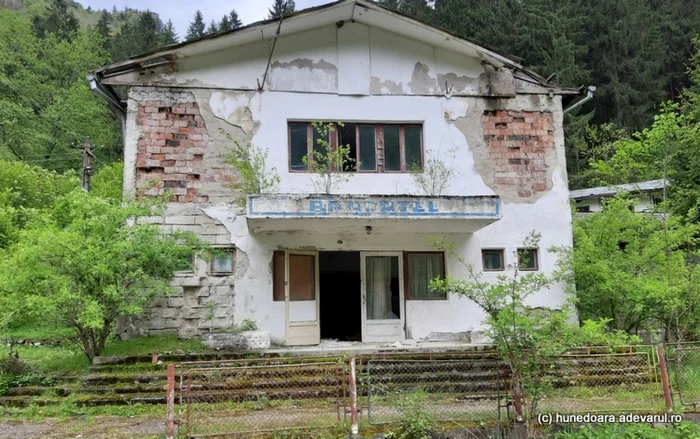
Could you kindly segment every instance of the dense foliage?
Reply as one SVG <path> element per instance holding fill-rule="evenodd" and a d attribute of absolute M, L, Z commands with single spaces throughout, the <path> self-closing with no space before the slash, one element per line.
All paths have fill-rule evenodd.
<path fill-rule="evenodd" d="M 49 321 L 75 329 L 84 352 L 90 359 L 99 354 L 113 330 L 116 319 L 122 315 L 139 315 L 154 297 L 169 294 L 168 283 L 174 272 L 187 264 L 188 258 L 203 247 L 193 235 L 184 233 L 165 234 L 157 225 L 139 223 L 139 218 L 156 214 L 161 205 L 158 201 L 122 203 L 119 194 L 121 179 L 118 175 L 121 165 L 106 168 L 95 176 L 96 192 L 87 193 L 80 189 L 77 179 L 21 164 L 0 162 L 0 203 L 0 244 L 4 248 L 0 255 L 0 307 L 4 320 L 11 312 L 13 321 L 23 319 Z"/>

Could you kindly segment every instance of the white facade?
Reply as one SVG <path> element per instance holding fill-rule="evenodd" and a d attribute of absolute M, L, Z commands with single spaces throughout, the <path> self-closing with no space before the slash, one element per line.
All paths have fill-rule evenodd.
<path fill-rule="evenodd" d="M 536 269 L 550 275 L 558 262 L 548 247 L 573 245 L 564 149 L 562 89 L 524 80 L 528 74 L 499 56 L 473 45 L 361 1 L 345 1 L 330 7 L 292 17 L 282 26 L 263 91 L 256 90 L 266 68 L 274 23 L 265 23 L 230 34 L 168 50 L 170 60 L 161 65 L 111 73 L 108 68 L 101 73 L 103 85 L 129 85 L 125 146 L 125 193 L 132 194 L 145 180 L 182 174 L 181 182 L 170 185 L 181 198 L 171 204 L 166 217 L 152 219 L 169 227 L 191 231 L 218 246 L 235 248 L 235 270 L 228 276 L 213 276 L 207 263 L 200 260 L 194 273 L 179 274 L 174 283 L 179 295 L 156 303 L 147 316 L 122 319 L 121 334 L 172 332 L 188 337 L 210 330 L 227 330 L 250 318 L 278 344 L 314 344 L 324 336 L 324 322 L 347 318 L 359 326 L 362 342 L 425 338 L 434 333 L 466 333 L 483 330 L 485 317 L 475 304 L 452 293 L 444 299 L 417 300 L 407 297 L 403 280 L 390 286 L 400 299 L 398 321 L 374 322 L 367 317 L 369 287 L 366 258 L 385 255 L 403 267 L 406 252 L 432 252 L 431 235 L 447 235 L 461 256 L 491 282 L 504 271 L 483 271 L 482 249 L 502 249 L 506 264 L 515 263 L 513 254 L 531 232 L 541 233 Z M 295 204 L 287 199 L 317 193 L 311 173 L 290 171 L 289 122 L 318 121 L 375 124 L 414 124 L 422 127 L 423 162 L 438 158 L 454 172 L 444 192 L 426 195 L 410 172 L 353 173 L 331 193 L 324 205 Z M 241 196 L 228 183 L 237 174 L 224 163 L 235 139 L 268 151 L 267 169 L 279 173 L 279 189 L 239 208 L 235 201 Z M 315 300 L 273 301 L 273 252 L 315 256 Z M 357 196 L 372 203 L 411 203 L 420 214 L 317 215 L 318 210 Z M 533 298 L 532 306 L 558 307 L 566 300 L 564 285 L 556 285 Z M 445 274 L 468 280 L 467 270 L 457 260 L 446 259 Z M 324 275 L 323 262 L 351 256 L 357 259 L 360 268 L 340 263 Z M 191 107 L 195 129 L 171 136 L 182 121 Z M 358 275 L 359 283 L 352 288 L 343 280 Z M 168 152 L 164 143 L 183 141 Z M 502 128 L 506 138 L 488 134 Z M 162 120 L 175 121 L 158 132 Z M 400 268 L 400 279 L 408 272 Z"/>

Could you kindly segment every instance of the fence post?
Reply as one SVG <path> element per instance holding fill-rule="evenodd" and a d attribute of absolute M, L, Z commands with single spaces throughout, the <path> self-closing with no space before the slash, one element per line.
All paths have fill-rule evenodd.
<path fill-rule="evenodd" d="M 665 357 L 665 353 L 664 346 L 661 342 L 657 346 L 657 351 L 661 378 L 664 397 L 665 403 L 665 408 L 667 413 L 671 413 L 673 411 L 672 396 L 669 380 L 667 365 Z"/>
<path fill-rule="evenodd" d="M 358 423 L 357 406 L 357 390 L 356 367 L 356 360 L 354 356 L 349 359 L 350 373 L 350 384 L 349 382 L 350 390 L 351 428 L 351 435 L 358 435 L 359 431 Z"/>
<path fill-rule="evenodd" d="M 167 375 L 166 398 L 167 409 L 166 430 L 166 435 L 167 439 L 173 439 L 175 431 L 174 406 L 175 382 L 175 367 L 172 363 L 167 365 Z"/>

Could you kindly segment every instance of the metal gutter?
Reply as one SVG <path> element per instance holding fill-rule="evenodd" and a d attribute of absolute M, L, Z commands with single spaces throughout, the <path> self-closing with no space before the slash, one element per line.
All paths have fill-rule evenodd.
<path fill-rule="evenodd" d="M 580 98 L 575 100 L 568 106 L 563 110 L 563 114 L 566 114 L 571 111 L 579 107 L 585 103 L 591 100 L 596 89 L 596 86 L 588 86 L 587 89 L 586 95 Z"/>
<path fill-rule="evenodd" d="M 122 115 L 126 115 L 126 108 L 122 105 L 118 96 L 114 92 L 103 85 L 100 81 L 98 76 L 90 74 L 87 77 L 90 89 L 94 94 L 106 100 L 110 108 L 111 108 Z"/>

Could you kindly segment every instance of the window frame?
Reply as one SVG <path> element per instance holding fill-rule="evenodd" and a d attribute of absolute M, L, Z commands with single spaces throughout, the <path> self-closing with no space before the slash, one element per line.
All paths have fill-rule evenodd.
<path fill-rule="evenodd" d="M 197 254 L 192 253 L 189 258 L 191 258 L 191 269 L 177 270 L 173 272 L 173 275 L 179 277 L 187 276 L 191 276 L 195 274 L 197 270 L 197 265 L 198 259 L 196 255 Z"/>
<path fill-rule="evenodd" d="M 517 265 L 519 271 L 527 271 L 532 272 L 540 270 L 539 255 L 539 248 L 535 247 L 523 248 L 518 247 L 516 251 L 517 257 L 518 258 Z M 520 260 L 520 253 L 522 250 L 533 251 L 535 256 L 534 259 L 534 268 L 525 268 L 521 267 Z"/>
<path fill-rule="evenodd" d="M 446 277 L 446 256 L 444 251 L 403 251 L 403 264 L 404 286 L 404 300 L 423 301 L 443 301 L 448 300 L 448 295 L 446 292 L 443 297 L 427 298 L 412 298 L 410 294 L 410 282 L 409 278 L 410 274 L 409 269 L 409 256 L 413 254 L 423 255 L 428 254 L 438 254 L 442 256 L 442 271 L 441 275 L 443 279 Z"/>
<path fill-rule="evenodd" d="M 218 276 L 222 277 L 229 276 L 235 274 L 236 262 L 236 246 L 227 246 L 225 247 L 214 247 L 215 250 L 229 254 L 231 258 L 231 271 L 215 271 L 214 266 L 214 261 L 217 255 L 213 255 L 209 263 L 209 274 L 212 276 Z"/>
<path fill-rule="evenodd" d="M 369 174 L 396 174 L 411 173 L 406 160 L 405 128 L 409 126 L 417 126 L 420 130 L 419 140 L 420 144 L 421 172 L 423 172 L 425 164 L 424 122 L 368 122 L 350 121 L 342 123 L 355 124 L 355 145 L 356 163 L 360 157 L 360 126 L 374 126 L 375 170 L 361 170 L 355 163 L 355 171 L 338 171 L 342 173 L 354 174 L 358 173 Z M 287 120 L 288 172 L 302 174 L 312 172 L 313 160 L 313 139 L 314 129 L 312 122 L 300 120 Z M 306 124 L 307 132 L 307 151 L 306 155 L 308 162 L 307 170 L 293 169 L 292 164 L 292 153 L 291 124 Z M 385 169 L 384 126 L 399 126 L 400 171 L 389 171 Z M 335 122 L 321 122 L 335 125 L 334 129 L 330 134 L 330 151 L 337 151 L 338 143 L 338 128 Z"/>
<path fill-rule="evenodd" d="M 505 271 L 506 267 L 505 258 L 505 248 L 482 248 L 481 251 L 482 271 L 490 273 L 497 272 L 501 272 Z M 486 252 L 498 252 L 500 257 L 500 267 L 502 268 L 496 269 L 487 269 L 486 266 L 484 257 Z"/>
<path fill-rule="evenodd" d="M 286 253 L 290 252 L 290 258 L 293 256 L 310 256 L 315 258 L 312 267 L 314 271 L 312 274 L 313 284 L 313 299 L 302 300 L 305 301 L 318 301 L 320 292 L 317 284 L 318 274 L 316 272 L 318 261 L 318 255 L 316 254 L 312 255 L 308 253 L 297 253 L 293 250 L 274 250 L 272 253 L 272 260 L 271 264 L 272 274 L 272 299 L 273 303 L 282 303 L 286 302 L 286 284 L 288 280 L 286 278 Z M 276 261 L 279 256 L 282 260 L 281 268 L 282 272 L 282 284 L 283 289 L 281 298 L 277 299 L 275 295 L 276 279 L 276 274 L 277 266 Z M 299 301 L 292 299 L 291 296 L 289 302 L 294 302 Z"/>

